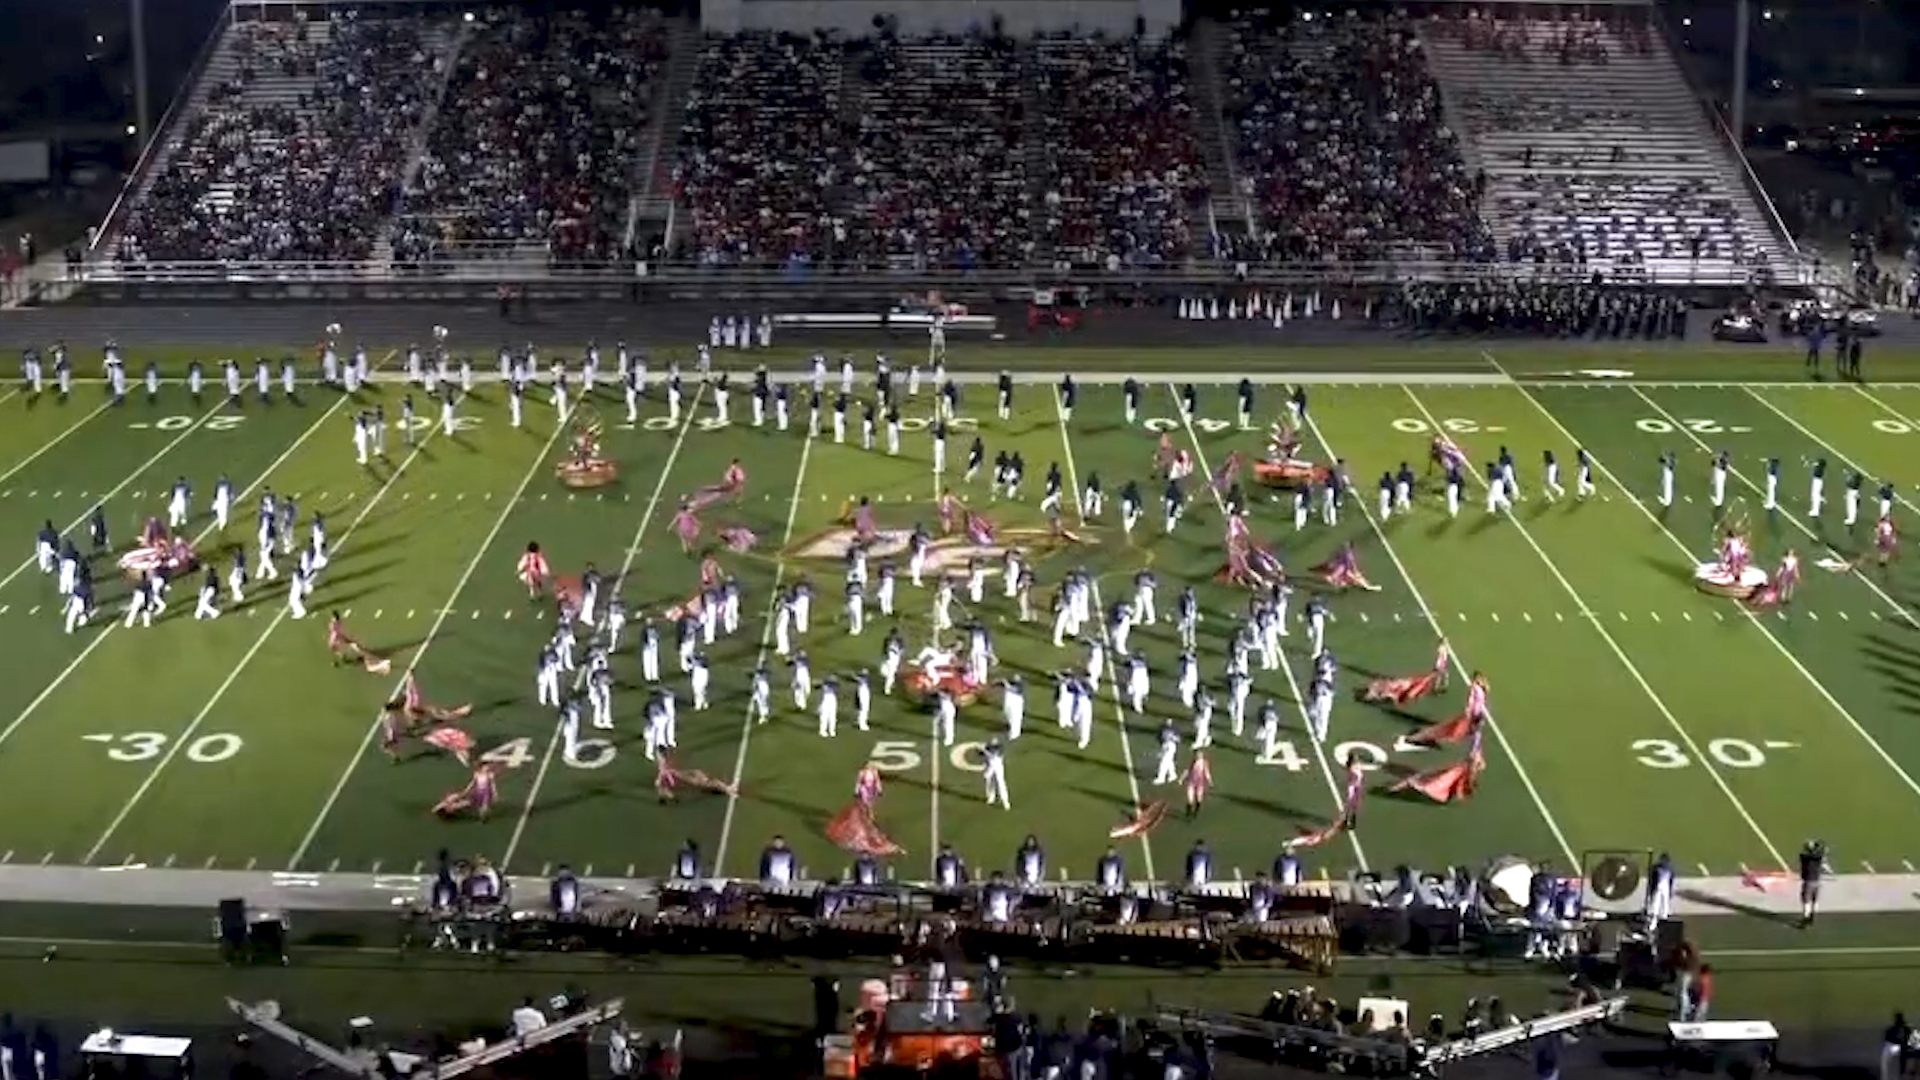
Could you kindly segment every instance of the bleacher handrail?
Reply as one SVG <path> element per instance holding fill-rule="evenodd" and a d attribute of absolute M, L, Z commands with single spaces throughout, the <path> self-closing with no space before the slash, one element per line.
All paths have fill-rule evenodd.
<path fill-rule="evenodd" d="M 1196 260 L 1180 266 L 1060 269 L 1041 264 L 970 269 L 873 265 L 791 267 L 780 264 L 713 264 L 664 260 L 571 261 L 559 258 L 516 258 L 508 254 L 501 257 L 425 261 L 267 261 L 89 262 L 76 275 L 79 283 L 152 285 L 381 283 L 443 279 L 521 284 L 533 282 L 700 284 L 781 285 L 867 282 L 895 287 L 1021 287 L 1064 283 L 1161 285 L 1218 288 L 1280 284 L 1390 284 L 1414 281 L 1587 281 L 1596 271 L 1608 282 L 1639 285 L 1743 285 L 1751 282 L 1751 269 L 1729 260 L 1662 260 L 1655 264 L 1615 268 L 1600 260 L 1583 264 L 1490 263 L 1434 259 L 1346 261 L 1238 262 L 1227 260 Z"/>
<path fill-rule="evenodd" d="M 176 119 L 185 120 L 184 114 L 176 117 L 184 102 L 191 99 L 201 79 L 234 20 L 231 6 L 218 16 L 181 83 L 157 125 L 153 128 L 141 152 L 87 248 L 89 256 L 113 233 L 116 222 L 124 212 L 132 210 L 131 195 L 142 182 L 158 148 L 163 145 L 171 132 Z"/>

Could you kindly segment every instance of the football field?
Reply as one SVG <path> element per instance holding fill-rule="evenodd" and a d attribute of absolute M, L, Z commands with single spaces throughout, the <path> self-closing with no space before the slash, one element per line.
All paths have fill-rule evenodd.
<path fill-rule="evenodd" d="M 848 859 L 822 833 L 866 761 L 886 771 L 878 823 L 906 851 L 892 872 L 919 879 L 944 843 L 981 871 L 1006 867 L 1028 833 L 1047 846 L 1050 875 L 1085 879 L 1130 807 L 1179 794 L 1152 782 L 1162 721 L 1190 729 L 1171 677 L 1180 648 L 1169 619 L 1133 634 L 1155 674 L 1148 712 L 1137 715 L 1104 685 L 1087 749 L 1054 722 L 1051 673 L 1083 663 L 1084 646 L 1053 647 L 1047 622 L 1022 623 L 996 583 L 966 613 L 993 631 L 999 677 L 1021 673 L 1029 686 L 1026 732 L 1007 752 L 1012 811 L 984 805 L 980 746 L 1003 730 L 997 692 L 962 710 L 956 746 L 936 742 L 927 713 L 876 693 L 869 732 L 844 708 L 835 740 L 794 707 L 770 648 L 773 588 L 808 580 L 817 598 L 805 647 L 817 678 L 878 668 L 888 619 L 849 635 L 841 605 L 846 505 L 868 496 L 882 528 L 936 527 L 929 388 L 910 401 L 900 455 L 807 436 L 804 406 L 786 433 L 748 423 L 747 365 L 798 375 L 808 352 L 796 347 L 743 358 L 724 425 L 704 385 L 676 424 L 656 389 L 632 425 L 616 392 L 595 401 L 619 482 L 595 491 L 569 491 L 554 477 L 567 435 L 541 393 L 513 428 L 502 388 L 486 383 L 461 402 L 455 431 L 393 429 L 384 461 L 355 464 L 350 418 L 379 401 L 392 423 L 409 388 L 385 382 L 354 400 L 316 388 L 298 402 L 195 403 L 178 384 L 110 408 L 96 383 L 64 402 L 13 392 L 0 399 L 0 533 L 15 538 L 17 563 L 0 566 L 0 640 L 12 662 L 0 690 L 0 856 L 17 864 L 411 873 L 443 847 L 533 875 L 563 862 L 600 876 L 657 876 L 689 839 L 716 874 L 749 874 L 769 837 L 784 835 L 816 877 L 841 873 Z M 1663 381 L 1616 372 L 1541 373 L 1556 357 L 1462 351 L 1451 359 L 1304 368 L 1262 377 L 1250 430 L 1237 424 L 1231 374 L 1274 358 L 1194 349 L 1198 411 L 1183 417 L 1169 359 L 1150 364 L 1139 423 L 1125 424 L 1118 382 L 1085 377 L 1070 421 L 1058 409 L 1056 370 L 1127 371 L 1117 354 L 1006 350 L 972 358 L 976 373 L 1006 364 L 1028 372 L 1004 421 L 987 380 L 965 384 L 950 453 L 949 486 L 1034 560 L 1042 594 L 1076 565 L 1091 571 L 1105 605 L 1125 598 L 1142 568 L 1158 576 L 1162 611 L 1192 582 L 1203 607 L 1199 669 L 1220 698 L 1226 641 L 1249 594 L 1214 579 L 1224 560 L 1222 509 L 1196 474 L 1187 516 L 1164 532 L 1152 459 L 1163 434 L 1210 475 L 1233 454 L 1257 460 L 1293 379 L 1308 388 L 1305 456 L 1344 460 L 1359 489 L 1335 522 L 1295 531 L 1288 497 L 1247 485 L 1255 533 L 1280 551 L 1304 598 L 1321 588 L 1309 569 L 1350 541 L 1378 592 L 1326 593 L 1342 684 L 1325 744 L 1306 737 L 1299 698 L 1311 671 L 1298 625 L 1277 671 L 1254 673 L 1253 699 L 1279 702 L 1286 728 L 1272 755 L 1215 721 L 1215 793 L 1197 820 L 1178 815 L 1119 848 L 1133 877 L 1171 877 L 1200 840 L 1228 875 L 1266 870 L 1287 839 L 1334 816 L 1342 760 L 1364 762 L 1371 780 L 1360 828 L 1308 854 L 1314 873 L 1471 863 L 1508 853 L 1568 866 L 1590 851 L 1670 851 L 1687 875 L 1782 869 L 1809 837 L 1825 840 L 1840 873 L 1913 873 L 1920 853 L 1920 606 L 1912 560 L 1824 569 L 1869 553 L 1881 481 L 1895 484 L 1901 528 L 1913 529 L 1920 476 L 1920 384 Z M 640 738 L 646 694 L 632 637 L 614 658 L 616 724 L 563 753 L 553 711 L 534 705 L 534 660 L 555 619 L 514 580 L 518 553 L 538 541 L 559 575 L 619 571 L 628 608 L 658 617 L 696 591 L 701 556 L 684 552 L 668 526 L 681 498 L 718 481 L 734 458 L 750 475 L 743 499 L 702 513 L 706 542 L 730 525 L 758 534 L 755 551 L 714 555 L 742 583 L 744 626 L 708 649 L 716 690 L 709 710 L 693 712 L 666 630 L 662 672 L 680 696 L 678 764 L 738 784 L 736 796 L 692 790 L 663 806 Z M 325 516 L 335 551 L 303 621 L 291 617 L 277 582 L 210 622 L 192 618 L 197 577 L 180 582 L 153 628 L 120 625 L 127 589 L 110 556 L 96 561 L 103 610 L 93 626 L 63 634 L 55 582 L 32 561 L 32 537 L 47 519 L 86 546 L 85 519 L 100 504 L 122 552 L 180 476 L 197 492 L 189 538 L 224 573 L 231 545 L 252 545 L 254 502 L 267 488 Z M 378 716 L 409 669 L 432 702 L 474 706 L 463 724 L 502 776 L 502 800 L 488 820 L 438 820 L 430 810 L 468 771 L 417 741 L 393 761 L 377 745 Z M 1732 457 L 1726 509 L 1750 519 L 1758 564 L 1770 569 L 1792 548 L 1807 569 L 1793 604 L 1764 612 L 1695 590 L 1694 568 L 1714 552 L 1709 463 L 1722 450 Z M 1510 448 L 1523 496 L 1511 515 L 1489 515 L 1477 476 L 1456 519 L 1430 486 L 1407 513 L 1378 518 L 1376 480 L 1405 461 L 1422 475 L 1432 434 L 1448 433 L 1481 465 Z M 1445 805 L 1387 790 L 1398 776 L 1459 760 L 1461 749 L 1412 747 L 1403 737 L 1460 711 L 1470 671 L 1491 684 L 1485 772 L 1472 799 Z M 1451 690 L 1396 712 L 1354 700 L 1367 678 L 1420 673 L 1444 636 L 1461 665 Z M 1098 473 L 1109 509 L 1056 542 L 1038 502 L 1052 462 L 1078 487 Z M 988 450 L 1022 453 L 1028 480 L 1016 501 L 958 479 L 974 433 Z M 385 676 L 332 663 L 324 644 L 328 610 L 394 665 Z M 1593 455 L 1598 494 L 1585 500 L 1543 498 L 1541 453 L 1554 451 L 1571 492 L 1578 447 Z M 912 654 L 928 641 L 932 593 L 901 584 L 898 626 Z M 748 673 L 763 661 L 772 670 L 776 719 L 757 725 L 747 717 Z M 1130 543 L 1118 527 L 1115 495 L 1137 479 L 1149 509 Z M 206 502 L 222 474 L 243 494 L 231 528 L 217 531 Z M 1661 454 L 1679 457 L 1674 505 L 1658 505 Z M 1845 492 L 1853 472 L 1864 476 L 1858 522 L 1845 524 Z M 1809 474 L 1826 462 L 1826 507 L 1809 514 Z M 1780 460 L 1779 512 L 1763 509 L 1768 459 Z M 940 552 L 964 564 L 968 544 L 956 536 Z"/>

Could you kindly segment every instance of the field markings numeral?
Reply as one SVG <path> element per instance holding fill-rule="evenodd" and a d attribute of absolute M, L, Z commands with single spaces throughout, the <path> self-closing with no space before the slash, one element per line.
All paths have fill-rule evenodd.
<path fill-rule="evenodd" d="M 900 740 L 885 740 L 877 742 L 869 758 L 877 768 L 884 772 L 908 772 L 922 767 L 926 762 L 916 742 Z M 948 750 L 947 764 L 957 770 L 974 773 L 984 773 L 984 744 L 979 742 L 960 742 Z"/>
<path fill-rule="evenodd" d="M 1750 769 L 1762 767 L 1767 763 L 1766 750 L 1750 741 L 1736 738 L 1720 738 L 1707 743 L 1707 754 L 1720 766 L 1735 769 Z M 1641 739 L 1630 744 L 1638 762 L 1647 767 L 1666 770 L 1683 769 L 1695 764 L 1694 758 L 1676 742 L 1665 739 Z M 1792 743 L 1768 742 L 1766 747 L 1775 749 L 1792 748 Z"/>
<path fill-rule="evenodd" d="M 136 762 L 153 760 L 161 756 L 173 737 L 163 733 L 145 731 L 120 734 L 91 734 L 82 737 L 87 741 L 106 744 L 108 758 L 121 762 Z M 186 756 L 189 761 L 202 764 L 217 764 L 230 760 L 238 754 L 244 745 L 240 736 L 228 733 L 217 733 L 198 737 L 187 745 Z"/>
<path fill-rule="evenodd" d="M 1473 419 L 1457 418 L 1443 418 L 1439 422 L 1440 429 L 1447 434 L 1460 435 L 1503 432 L 1504 428 L 1496 426 L 1484 426 Z M 1423 418 L 1400 418 L 1392 421 L 1391 426 L 1395 431 L 1407 434 L 1431 434 L 1434 430 L 1433 425 Z"/>
<path fill-rule="evenodd" d="M 1703 418 L 1685 418 L 1678 421 L 1681 429 L 1694 434 L 1710 435 L 1731 433 L 1738 434 L 1751 432 L 1752 428 L 1739 426 L 1724 426 L 1715 420 Z M 1635 425 L 1639 431 L 1649 434 L 1671 434 L 1677 430 L 1674 422 L 1661 418 L 1647 417 L 1636 420 Z"/>
<path fill-rule="evenodd" d="M 1329 760 L 1342 765 L 1351 760 L 1361 771 L 1374 771 L 1383 767 L 1389 760 L 1388 751 L 1377 744 L 1361 741 L 1351 741 L 1338 744 L 1331 749 Z M 1271 752 L 1263 752 L 1255 758 L 1256 764 L 1280 768 L 1297 773 L 1305 770 L 1309 764 L 1290 740 L 1280 740 L 1273 745 Z"/>

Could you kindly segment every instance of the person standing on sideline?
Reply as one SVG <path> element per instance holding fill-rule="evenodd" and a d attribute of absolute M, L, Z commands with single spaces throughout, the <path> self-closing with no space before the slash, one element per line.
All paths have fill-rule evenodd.
<path fill-rule="evenodd" d="M 1897 1012 L 1893 1015 L 1892 1022 L 1885 1030 L 1879 1054 L 1879 1080 L 1895 1080 L 1903 1074 L 1903 1059 L 1913 1034 L 1912 1028 L 1908 1025 L 1903 1012 Z"/>

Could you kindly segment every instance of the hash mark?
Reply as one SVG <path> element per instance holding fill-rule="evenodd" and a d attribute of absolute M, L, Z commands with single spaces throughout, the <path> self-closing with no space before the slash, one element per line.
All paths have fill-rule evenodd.
<path fill-rule="evenodd" d="M 378 875 L 382 866 L 382 860 L 376 860 L 371 864 L 370 871 L 371 874 Z"/>
<path fill-rule="evenodd" d="M 257 858 L 249 858 L 244 869 L 248 871 L 251 871 L 255 869 L 257 865 Z"/>
<path fill-rule="evenodd" d="M 1564 622 L 1564 614 L 1556 611 L 1555 616 L 1556 621 Z"/>
<path fill-rule="evenodd" d="M 1467 617 L 1466 612 L 1459 612 L 1458 617 L 1459 621 L 1465 621 Z"/>
<path fill-rule="evenodd" d="M 477 609 L 472 612 L 471 618 L 474 620 L 478 620 L 481 616 L 481 612 Z"/>
<path fill-rule="evenodd" d="M 327 872 L 330 873 L 337 872 L 340 866 L 340 858 L 335 858 L 329 864 Z"/>
<path fill-rule="evenodd" d="M 543 878 L 550 877 L 552 863 L 543 863 L 539 876 Z"/>
<path fill-rule="evenodd" d="M 40 861 L 40 866 L 48 866 L 53 860 L 54 856 L 54 852 L 50 851 L 43 855 Z"/>
<path fill-rule="evenodd" d="M 1531 624 L 1532 620 L 1531 614 L 1523 611 L 1523 621 Z"/>
<path fill-rule="evenodd" d="M 1395 622 L 1401 622 L 1402 620 L 1400 613 L 1396 612 L 1393 617 Z"/>
<path fill-rule="evenodd" d="M 1660 615 L 1656 612 L 1650 612 L 1650 616 L 1654 622 L 1659 623 L 1661 620 Z"/>
<path fill-rule="evenodd" d="M 628 864 L 625 876 L 630 879 L 636 877 L 636 864 Z"/>
<path fill-rule="evenodd" d="M 34 605 L 29 612 L 30 615 L 37 614 L 41 609 L 41 605 Z"/>
<path fill-rule="evenodd" d="M 14 855 L 14 851 L 10 849 L 0 856 L 0 864 L 11 863 Z"/>
<path fill-rule="evenodd" d="M 421 874 L 424 868 L 424 863 L 417 860 L 413 867 L 412 873 L 415 875 Z"/>
<path fill-rule="evenodd" d="M 1360 612 L 1360 619 L 1362 622 L 1366 622 L 1370 621 L 1368 615 L 1364 612 Z"/>
<path fill-rule="evenodd" d="M 513 615 L 511 608 L 503 613 L 503 619 L 511 619 Z"/>
<path fill-rule="evenodd" d="M 373 617 L 377 619 L 381 618 L 384 614 L 384 609 L 377 609 Z"/>
<path fill-rule="evenodd" d="M 162 869 L 170 869 L 175 866 L 177 857 L 173 854 L 169 854 L 163 862 Z"/>
<path fill-rule="evenodd" d="M 1692 621 L 1692 616 L 1690 612 L 1684 612 L 1683 610 L 1682 616 L 1684 621 Z"/>
<path fill-rule="evenodd" d="M 1839 618 L 1843 621 L 1850 621 L 1850 616 L 1844 611 L 1838 612 Z M 0 612 L 5 609 L 0 608 Z"/>
<path fill-rule="evenodd" d="M 1704 863 L 1697 864 L 1699 871 L 1703 877 L 1711 876 L 1709 867 Z"/>
<path fill-rule="evenodd" d="M 1629 617 L 1625 611 L 1621 611 L 1617 613 L 1621 621 L 1628 621 Z"/>
<path fill-rule="evenodd" d="M 1819 617 L 1816 611 L 1807 611 L 1807 617 L 1811 620 L 1818 621 Z"/>
<path fill-rule="evenodd" d="M 1870 613 L 1872 618 L 1876 621 L 1881 621 L 1881 615 L 1876 611 Z"/>
<path fill-rule="evenodd" d="M 209 870 L 215 868 L 217 856 L 209 856 L 205 861 L 202 869 Z"/>
<path fill-rule="evenodd" d="M 1864 860 L 1862 860 L 1861 865 L 1867 874 L 1873 874 L 1877 872 L 1871 863 Z"/>
<path fill-rule="evenodd" d="M 1910 860 L 1902 859 L 1902 865 L 1905 870 L 1910 873 L 1916 872 L 1916 868 Z"/>
<path fill-rule="evenodd" d="M 406 618 L 411 619 L 415 617 L 415 609 L 409 609 Z"/>
<path fill-rule="evenodd" d="M 1715 617 L 1717 621 L 1724 621 L 1725 616 L 1723 612 L 1715 611 Z"/>
<path fill-rule="evenodd" d="M 583 873 L 583 877 L 591 878 L 593 875 L 593 864 L 586 864 Z"/>
<path fill-rule="evenodd" d="M 1496 623 L 1500 622 L 1500 618 L 1497 612 L 1490 613 L 1491 620 Z"/>

